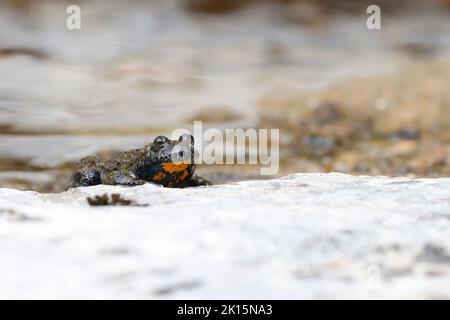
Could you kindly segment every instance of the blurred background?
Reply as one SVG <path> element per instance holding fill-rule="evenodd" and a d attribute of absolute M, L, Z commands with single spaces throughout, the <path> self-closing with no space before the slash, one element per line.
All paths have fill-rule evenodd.
<path fill-rule="evenodd" d="M 203 120 L 205 128 L 280 128 L 280 175 L 296 172 L 326 172 L 337 171 L 352 174 L 433 177 L 450 175 L 450 0 L 369 0 L 179 0 L 132 0 L 60 1 L 2 0 L 0 4 L 0 186 L 45 192 L 56 192 L 64 190 L 74 164 L 83 156 L 96 153 L 107 159 L 121 150 L 143 146 L 159 134 L 170 134 L 174 128 L 191 128 L 194 120 Z M 258 166 L 201 166 L 198 171 L 216 183 L 260 178 Z M 382 13 L 382 30 L 368 30 L 366 8 L 371 4 L 380 5 Z M 73 3 L 81 7 L 81 30 L 66 29 L 67 7 Z"/>

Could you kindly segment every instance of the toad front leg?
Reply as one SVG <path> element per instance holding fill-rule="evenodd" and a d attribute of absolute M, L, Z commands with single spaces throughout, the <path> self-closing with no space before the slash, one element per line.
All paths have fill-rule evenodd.
<path fill-rule="evenodd" d="M 103 184 L 112 185 L 113 185 L 135 186 L 144 184 L 146 182 L 143 180 L 138 179 L 131 173 L 126 173 L 119 171 L 113 171 L 108 174 L 103 178 L 102 182 Z"/>
<path fill-rule="evenodd" d="M 189 182 L 188 186 L 192 187 L 203 186 L 208 186 L 212 184 L 210 181 L 196 174 L 194 174 L 191 178 Z"/>
<path fill-rule="evenodd" d="M 102 183 L 102 174 L 103 170 L 100 159 L 96 156 L 89 156 L 82 159 L 77 166 L 74 171 L 72 175 L 69 183 L 68 188 L 80 187 L 97 185 Z"/>

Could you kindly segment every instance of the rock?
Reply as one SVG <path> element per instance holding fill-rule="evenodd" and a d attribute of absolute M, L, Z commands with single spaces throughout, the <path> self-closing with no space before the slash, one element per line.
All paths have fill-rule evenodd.
<path fill-rule="evenodd" d="M 309 135 L 303 139 L 301 144 L 300 149 L 305 155 L 310 156 L 317 158 L 321 158 L 331 154 L 335 148 L 336 144 L 333 138 L 316 136 L 314 135 Z"/>
<path fill-rule="evenodd" d="M 419 139 L 421 135 L 420 131 L 414 128 L 403 128 L 392 134 L 388 137 L 390 141 L 405 140 L 415 140 Z"/>
<path fill-rule="evenodd" d="M 335 122 L 341 118 L 342 116 L 341 112 L 338 106 L 332 103 L 324 103 L 320 105 L 319 104 L 318 108 L 313 111 L 313 119 L 316 120 L 319 125 L 322 125 L 331 123 Z"/>
<path fill-rule="evenodd" d="M 402 156 L 412 156 L 414 153 L 418 148 L 418 143 L 415 141 L 408 141 L 410 140 L 403 141 L 403 140 L 394 143 L 386 148 L 388 151 L 389 156 L 393 157 Z"/>
<path fill-rule="evenodd" d="M 149 184 L 131 188 L 105 185 L 73 189 L 59 194 L 45 194 L 0 188 L 0 298 L 219 298 L 250 298 L 254 299 L 295 298 L 450 298 L 450 242 L 450 178 L 422 179 L 357 176 L 333 173 L 329 174 L 293 174 L 279 179 L 254 181 L 187 189 L 168 189 Z M 85 198 L 106 193 L 115 193 L 148 207 L 113 206 L 90 207 Z M 18 215 L 27 219 L 12 219 Z"/>
<path fill-rule="evenodd" d="M 423 174 L 437 166 L 446 165 L 447 151 L 442 148 L 431 148 L 425 153 L 423 153 L 410 161 L 409 166 L 415 173 Z"/>

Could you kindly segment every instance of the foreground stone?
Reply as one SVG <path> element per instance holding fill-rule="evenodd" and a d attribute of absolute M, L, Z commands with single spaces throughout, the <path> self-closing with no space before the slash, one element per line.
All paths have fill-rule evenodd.
<path fill-rule="evenodd" d="M 0 298 L 293 298 L 450 298 L 450 179 L 420 179 L 352 176 L 340 174 L 294 174 L 280 179 L 187 189 L 168 189 L 149 184 L 137 187 L 99 186 L 75 189 L 59 194 L 42 194 L 0 188 Z M 106 193 L 114 193 L 148 206 L 102 206 L 90 207 L 85 197 Z"/>

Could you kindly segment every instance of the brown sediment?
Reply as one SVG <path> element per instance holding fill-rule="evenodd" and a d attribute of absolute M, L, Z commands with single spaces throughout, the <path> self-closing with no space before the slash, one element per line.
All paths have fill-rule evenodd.
<path fill-rule="evenodd" d="M 39 171 L 44 169 L 40 166 L 37 166 L 32 164 L 28 161 L 24 160 L 16 159 L 5 158 L 7 159 L 0 159 L 0 171 L 11 171 L 15 170 L 26 171 Z"/>
<path fill-rule="evenodd" d="M 167 128 L 163 129 L 159 128 L 139 127 L 122 128 L 88 129 L 49 129 L 35 129 L 31 130 L 18 128 L 8 124 L 0 124 L 0 135 L 17 135 L 24 136 L 31 135 L 29 136 L 38 135 L 70 135 L 85 136 L 96 135 L 100 136 L 121 135 L 156 135 L 162 132 L 167 132 L 172 130 Z"/>
<path fill-rule="evenodd" d="M 228 0 L 224 1 L 210 0 L 183 0 L 185 8 L 192 12 L 199 13 L 218 14 L 222 14 L 232 12 L 242 8 L 252 2 L 257 2 L 254 0 Z"/>
<path fill-rule="evenodd" d="M 346 13 L 365 13 L 368 3 L 360 0 L 347 0 L 343 1 L 329 0 L 276 0 L 272 1 L 262 0 L 226 0 L 221 1 L 215 0 L 184 0 L 183 2 L 186 9 L 195 13 L 220 14 L 225 14 L 232 13 L 238 10 L 243 9 L 251 5 L 256 5 L 260 4 L 265 5 L 269 3 L 273 5 L 279 5 L 279 7 L 285 9 L 285 13 L 288 14 L 296 10 L 300 11 L 302 8 L 305 12 L 308 9 L 307 13 L 311 14 L 309 7 L 313 7 L 316 10 L 327 14 Z M 423 3 L 419 0 L 399 0 L 395 1 L 387 0 L 378 0 L 374 3 L 383 8 L 384 12 L 390 13 L 405 10 L 405 7 L 417 5 Z M 447 0 L 440 1 L 445 4 Z"/>
<path fill-rule="evenodd" d="M 32 57 L 38 59 L 46 59 L 48 58 L 48 54 L 44 53 L 44 52 L 37 49 L 29 48 L 13 47 L 11 48 L 0 48 L 0 58 L 1 58 L 18 55 L 23 55 Z"/>
<path fill-rule="evenodd" d="M 30 190 L 39 192 L 44 193 L 59 192 L 64 190 L 64 185 L 58 186 L 58 181 L 46 182 L 36 182 L 23 179 L 16 179 L 5 179 L 0 182 L 0 188 L 11 188 L 25 191 Z"/>
<path fill-rule="evenodd" d="M 397 176 L 411 174 L 427 177 L 450 175 L 450 117 L 450 96 L 447 91 L 450 81 L 450 64 L 442 61 L 413 63 L 399 73 L 386 76 L 375 76 L 347 81 L 320 92 L 298 94 L 278 91 L 276 95 L 269 95 L 260 101 L 262 112 L 259 126 L 263 128 L 279 128 L 282 137 L 280 166 L 285 170 L 299 172 L 324 172 L 337 171 L 355 174 L 388 175 Z"/>
<path fill-rule="evenodd" d="M 238 114 L 226 108 L 218 108 L 214 107 L 214 108 L 208 110 L 204 110 L 185 119 L 185 122 L 190 123 L 197 121 L 201 121 L 209 123 L 221 123 L 235 121 L 241 118 Z"/>
<path fill-rule="evenodd" d="M 450 63 L 435 60 L 427 62 L 422 61 L 411 63 L 399 72 L 394 74 L 373 76 L 345 81 L 319 92 L 292 92 L 281 89 L 274 93 L 269 93 L 259 101 L 260 110 L 259 128 L 280 128 L 280 170 L 278 175 L 283 175 L 293 172 L 330 172 L 335 171 L 353 174 L 404 176 L 410 174 L 422 177 L 449 176 L 450 172 L 450 98 L 448 92 L 448 83 L 450 83 Z M 213 166 L 200 166 L 199 171 L 204 173 L 216 183 L 222 183 L 247 179 L 272 178 L 259 175 L 259 166 L 215 165 Z M 0 186 L 47 192 L 63 191 L 67 176 L 74 166 L 73 161 L 54 167 L 60 172 L 52 184 L 15 179 L 0 181 Z M 0 163 L 0 170 L 41 171 L 47 169 L 22 160 L 2 159 Z M 166 168 L 170 171 L 178 170 L 181 180 L 183 168 L 171 164 Z M 111 159 L 118 153 L 105 151 L 100 156 L 104 159 Z"/>
<path fill-rule="evenodd" d="M 133 200 L 128 199 L 124 198 L 119 194 L 115 193 L 110 195 L 106 193 L 105 194 L 97 195 L 93 197 L 88 197 L 86 198 L 90 206 L 106 206 L 108 205 L 111 206 L 148 206 L 145 204 L 140 204 Z"/>

